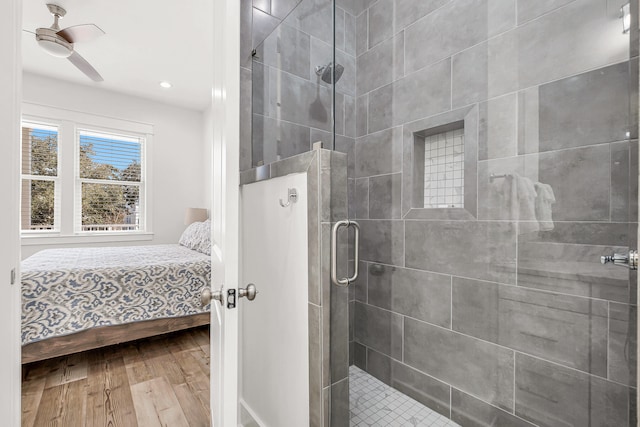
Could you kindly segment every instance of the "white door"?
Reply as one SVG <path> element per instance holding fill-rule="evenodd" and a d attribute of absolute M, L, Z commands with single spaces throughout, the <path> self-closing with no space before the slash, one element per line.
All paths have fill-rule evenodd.
<path fill-rule="evenodd" d="M 0 353 L 0 414 L 2 414 L 2 425 L 13 426 L 20 426 L 20 302 L 19 269 L 20 250 L 19 233 L 19 158 L 18 145 L 14 143 L 20 136 L 20 65 L 19 61 L 20 47 L 22 2 L 17 0 L 2 3 L 4 10 L 0 17 L 0 36 L 3 41 L 0 45 L 0 54 L 3 64 L 0 68 L 0 133 L 0 341 L 3 347 Z"/>
<path fill-rule="evenodd" d="M 223 302 L 212 301 L 211 338 L 211 401 L 212 419 L 214 427 L 238 427 L 238 308 L 228 308 L 227 291 L 239 288 L 239 207 L 239 109 L 240 87 L 239 75 L 240 65 L 240 2 L 236 0 L 213 0 L 214 70 L 212 78 L 213 168 L 212 178 L 213 198 L 211 217 L 213 226 L 212 281 L 212 291 L 223 290 Z M 245 302 L 236 300 L 236 306 Z"/>

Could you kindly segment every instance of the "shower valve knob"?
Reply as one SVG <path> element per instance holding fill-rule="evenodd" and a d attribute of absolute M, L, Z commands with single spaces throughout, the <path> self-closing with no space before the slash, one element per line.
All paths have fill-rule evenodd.
<path fill-rule="evenodd" d="M 614 253 L 613 255 L 601 256 L 601 263 L 604 264 L 613 263 L 614 265 L 627 267 L 632 270 L 638 270 L 638 254 L 636 250 L 630 250 L 628 254 L 622 254 Z"/>

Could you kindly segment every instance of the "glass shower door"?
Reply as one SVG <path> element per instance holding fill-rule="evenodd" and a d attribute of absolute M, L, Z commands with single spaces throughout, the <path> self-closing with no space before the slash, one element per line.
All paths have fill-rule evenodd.
<path fill-rule="evenodd" d="M 597 0 L 534 2 L 519 0 L 384 1 L 370 2 L 340 0 L 336 2 L 336 62 L 349 35 L 340 33 L 339 22 L 355 19 L 355 103 L 344 110 L 344 132 L 354 132 L 346 185 L 349 196 L 349 218 L 360 223 L 360 277 L 346 292 L 332 285 L 332 299 L 348 301 L 348 314 L 332 310 L 332 347 L 345 346 L 340 330 L 348 323 L 349 369 L 340 358 L 332 357 L 332 385 L 349 390 L 351 424 L 408 425 L 450 424 L 499 426 L 570 425 L 636 425 L 637 274 L 626 267 L 601 263 L 601 257 L 637 249 L 638 194 L 638 31 L 636 2 Z M 332 425 L 347 425 L 348 419 L 332 416 Z M 351 250 L 347 247 L 343 260 L 349 266 Z M 347 404 L 331 397 L 331 405 Z"/>

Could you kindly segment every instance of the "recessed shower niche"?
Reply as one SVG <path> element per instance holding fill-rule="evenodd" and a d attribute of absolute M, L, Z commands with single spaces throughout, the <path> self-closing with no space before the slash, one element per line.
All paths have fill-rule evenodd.
<path fill-rule="evenodd" d="M 477 217 L 477 159 L 478 115 L 477 106 L 457 110 L 412 123 L 404 127 L 404 143 L 403 154 L 404 158 L 403 195 L 403 212 L 407 218 L 424 219 L 471 219 Z"/>

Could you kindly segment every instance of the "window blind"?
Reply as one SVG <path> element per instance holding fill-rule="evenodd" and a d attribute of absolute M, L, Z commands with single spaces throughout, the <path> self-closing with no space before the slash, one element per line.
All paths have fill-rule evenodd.
<path fill-rule="evenodd" d="M 58 130 L 56 126 L 27 122 L 22 122 L 21 156 L 21 175 L 22 179 L 21 190 L 21 230 L 26 231 L 58 230 L 59 193 L 58 176 Z"/>
<path fill-rule="evenodd" d="M 85 130 L 78 130 L 78 173 L 79 187 L 76 202 L 80 212 L 76 217 L 76 227 L 78 231 L 91 232 L 118 231 L 136 231 L 143 230 L 144 211 L 143 150 L 144 138 L 133 137 L 101 133 Z"/>

